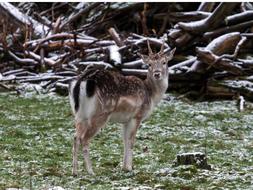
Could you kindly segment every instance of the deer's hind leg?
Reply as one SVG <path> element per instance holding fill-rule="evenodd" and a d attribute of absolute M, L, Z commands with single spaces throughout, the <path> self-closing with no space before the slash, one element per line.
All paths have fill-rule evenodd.
<path fill-rule="evenodd" d="M 104 114 L 97 117 L 94 117 L 89 120 L 86 131 L 81 140 L 81 143 L 83 147 L 83 155 L 87 171 L 89 174 L 94 175 L 93 169 L 92 168 L 92 164 L 90 158 L 89 149 L 89 145 L 90 141 L 97 133 L 106 123 L 108 119 L 108 115 L 106 114 Z"/>
<path fill-rule="evenodd" d="M 75 129 L 76 131 L 74 137 L 74 141 L 72 151 L 72 155 L 73 159 L 72 163 L 73 165 L 72 172 L 73 176 L 77 176 L 78 164 L 78 153 L 80 145 L 81 140 L 84 133 L 85 135 L 86 131 L 86 128 L 84 123 L 82 122 L 80 122 L 75 124 Z"/>

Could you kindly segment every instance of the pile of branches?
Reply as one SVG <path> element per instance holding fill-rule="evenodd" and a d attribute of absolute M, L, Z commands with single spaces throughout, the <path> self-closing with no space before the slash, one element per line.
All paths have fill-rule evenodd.
<path fill-rule="evenodd" d="M 71 3 L 63 2 L 59 3 L 0 3 L 0 90 L 18 90 L 17 84 L 38 84 L 46 92 L 58 92 L 62 94 L 66 94 L 69 81 L 81 74 L 84 69 L 89 66 L 111 69 L 115 69 L 125 75 L 135 75 L 145 79 L 147 68 L 137 53 L 147 53 L 147 39 L 155 51 L 159 49 L 165 39 L 165 52 L 177 46 L 176 56 L 170 64 L 170 85 L 169 90 L 175 90 L 183 94 L 201 97 L 222 97 L 231 98 L 235 96 L 242 95 L 252 100 L 253 86 L 252 80 L 253 66 L 252 50 L 253 42 L 253 5 L 247 2 L 239 3 L 217 3 L 211 2 L 193 3 L 86 3 Z"/>

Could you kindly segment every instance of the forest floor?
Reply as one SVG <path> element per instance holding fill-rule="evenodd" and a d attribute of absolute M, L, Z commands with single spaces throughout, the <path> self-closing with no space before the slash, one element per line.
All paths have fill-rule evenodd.
<path fill-rule="evenodd" d="M 47 189 L 54 186 L 60 186 L 66 189 L 163 189 L 180 189 L 184 190 L 201 189 L 253 189 L 253 121 L 252 108 L 248 108 L 243 112 L 238 112 L 234 101 L 193 102 L 184 100 L 177 100 L 170 94 L 171 100 L 162 102 L 152 115 L 150 119 L 146 121 L 138 131 L 134 154 L 134 172 L 126 173 L 121 170 L 123 147 L 121 136 L 121 127 L 117 124 L 110 124 L 95 137 L 91 144 L 91 156 L 96 176 L 89 176 L 83 166 L 82 154 L 79 158 L 79 176 L 73 178 L 71 174 L 72 162 L 71 156 L 73 135 L 74 131 L 73 122 L 67 97 L 62 97 L 51 95 L 31 95 L 19 96 L 7 94 L 0 94 L 0 148 L 1 152 L 0 161 L 0 189 L 11 187 L 26 189 Z M 207 154 L 208 162 L 212 166 L 211 170 L 200 169 L 195 166 L 174 166 L 175 155 L 185 152 L 202 152 Z"/>

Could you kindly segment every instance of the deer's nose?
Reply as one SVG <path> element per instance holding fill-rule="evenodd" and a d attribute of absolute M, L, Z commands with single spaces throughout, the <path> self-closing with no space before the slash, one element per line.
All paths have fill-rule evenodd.
<path fill-rule="evenodd" d="M 160 79 L 161 77 L 161 72 L 154 72 L 153 76 L 154 76 L 155 79 Z"/>

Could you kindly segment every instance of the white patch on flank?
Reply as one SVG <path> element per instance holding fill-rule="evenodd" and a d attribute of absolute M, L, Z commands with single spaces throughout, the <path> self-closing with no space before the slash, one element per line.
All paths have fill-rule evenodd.
<path fill-rule="evenodd" d="M 86 91 L 86 87 L 87 83 L 86 81 L 82 81 L 80 85 L 79 103 L 79 108 L 77 113 L 76 114 L 76 118 L 75 116 L 76 121 L 83 121 L 89 119 L 93 115 L 96 110 L 96 97 L 95 95 L 91 97 L 87 97 Z"/>

